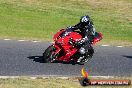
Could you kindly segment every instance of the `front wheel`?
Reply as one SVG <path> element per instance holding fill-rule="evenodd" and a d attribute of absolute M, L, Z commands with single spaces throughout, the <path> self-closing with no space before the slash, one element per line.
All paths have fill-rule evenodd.
<path fill-rule="evenodd" d="M 55 50 L 53 46 L 52 45 L 48 47 L 43 54 L 43 58 L 45 63 L 50 63 L 54 61 L 55 61 Z"/>

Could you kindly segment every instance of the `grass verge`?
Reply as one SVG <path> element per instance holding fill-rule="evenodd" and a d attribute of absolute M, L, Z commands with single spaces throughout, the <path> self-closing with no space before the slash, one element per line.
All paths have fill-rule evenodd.
<path fill-rule="evenodd" d="M 103 32 L 104 37 L 101 43 L 110 43 L 118 45 L 132 45 L 132 0 L 0 0 L 0 38 L 4 38 L 25 39 L 33 39 L 50 41 L 54 40 L 52 38 L 55 33 L 61 28 L 63 28 L 68 26 L 73 25 L 79 22 L 80 16 L 84 15 L 85 14 L 89 14 L 91 17 L 95 25 L 97 31 L 99 31 Z"/>
<path fill-rule="evenodd" d="M 47 78 L 43 79 L 39 78 L 35 79 L 30 79 L 27 77 L 22 77 L 18 78 L 13 78 L 15 79 L 10 78 L 4 79 L 0 79 L 0 88 L 83 88 L 79 83 L 77 79 L 75 78 L 64 79 L 52 77 L 53 78 Z M 88 86 L 84 88 L 96 88 L 94 87 L 99 88 L 132 88 L 132 85 L 128 86 Z M 116 79 L 130 79 L 132 82 L 132 77 L 127 77 L 129 78 L 125 77 L 126 78 L 120 77 L 116 77 Z M 93 79 L 92 77 L 91 79 Z M 97 77 L 96 79 L 98 79 Z"/>

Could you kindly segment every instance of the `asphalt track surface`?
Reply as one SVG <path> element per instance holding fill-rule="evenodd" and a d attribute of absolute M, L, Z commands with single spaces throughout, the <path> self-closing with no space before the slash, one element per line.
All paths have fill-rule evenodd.
<path fill-rule="evenodd" d="M 34 43 L 30 41 L 23 41 L 9 40 L 11 41 L 0 40 L 0 76 L 27 76 L 31 75 L 31 76 L 35 75 L 56 76 L 80 76 L 82 67 L 84 67 L 89 73 L 89 75 L 94 76 L 131 76 L 132 74 L 132 48 L 126 47 L 118 48 L 120 47 L 112 46 L 96 46 L 94 47 L 95 51 L 95 53 L 93 57 L 90 62 L 86 63 L 84 64 L 86 65 L 81 65 L 75 64 L 77 65 L 58 63 L 43 63 L 42 56 L 42 54 L 44 51 L 51 43 L 45 42 L 38 42 Z"/>

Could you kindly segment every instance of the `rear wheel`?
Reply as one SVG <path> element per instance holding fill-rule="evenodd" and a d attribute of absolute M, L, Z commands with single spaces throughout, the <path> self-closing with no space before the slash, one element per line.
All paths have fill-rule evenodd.
<path fill-rule="evenodd" d="M 91 60 L 94 53 L 94 50 L 92 46 L 88 49 L 88 53 L 87 51 L 85 62 L 89 62 Z"/>
<path fill-rule="evenodd" d="M 83 58 L 81 59 L 79 64 L 82 64 L 83 66 L 84 62 L 89 62 L 92 58 L 94 51 L 93 47 L 91 46 L 88 47 L 88 49 L 87 48 L 87 46 L 85 47 L 84 48 L 87 49 L 86 51 L 84 55 L 80 56 Z M 79 58 L 80 58 L 80 57 L 79 56 Z"/>
<path fill-rule="evenodd" d="M 55 61 L 55 49 L 52 45 L 48 47 L 43 54 L 43 58 L 45 63 L 50 63 L 54 61 Z"/>
<path fill-rule="evenodd" d="M 88 51 L 88 58 L 92 58 L 93 54 L 94 54 L 94 50 L 92 46 L 91 46 L 89 50 Z"/>

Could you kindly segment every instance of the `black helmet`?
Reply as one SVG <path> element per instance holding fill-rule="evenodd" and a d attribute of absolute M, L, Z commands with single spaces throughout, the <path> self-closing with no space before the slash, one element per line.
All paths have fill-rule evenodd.
<path fill-rule="evenodd" d="M 90 17 L 87 15 L 83 16 L 82 16 L 80 20 L 80 23 L 84 26 L 88 25 L 90 21 Z"/>

